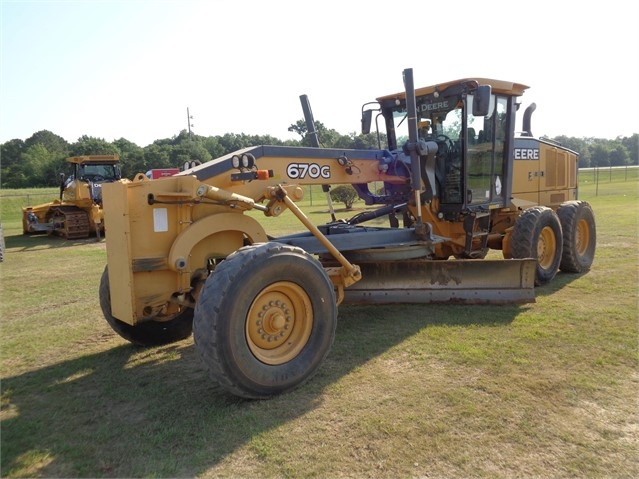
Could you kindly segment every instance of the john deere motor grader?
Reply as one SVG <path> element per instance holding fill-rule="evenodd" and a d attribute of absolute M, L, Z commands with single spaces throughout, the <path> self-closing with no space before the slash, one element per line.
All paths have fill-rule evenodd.
<path fill-rule="evenodd" d="M 266 398 L 292 389 L 314 374 L 328 353 L 334 338 L 339 303 L 423 303 L 438 302 L 501 303 L 534 301 L 534 286 L 549 282 L 559 269 L 568 272 L 586 272 L 592 264 L 595 246 L 595 219 L 589 204 L 577 200 L 577 154 L 548 141 L 532 137 L 528 110 L 526 133 L 516 138 L 514 130 L 517 101 L 527 86 L 510 82 L 475 78 L 414 89 L 412 69 L 404 70 L 405 92 L 381 97 L 363 108 L 363 131 L 368 132 L 374 119 L 380 140 L 380 149 L 359 150 L 269 146 L 246 148 L 163 179 L 149 180 L 145 175 L 104 185 L 107 261 L 100 285 L 100 303 L 107 321 L 118 334 L 135 344 L 154 345 L 181 340 L 193 333 L 195 346 L 213 379 L 231 393 L 248 398 Z M 346 220 L 333 220 L 316 227 L 295 204 L 303 197 L 302 185 L 351 184 L 370 208 Z M 262 225 L 281 214 L 295 214 L 304 230 L 298 234 L 270 237 Z M 301 97 L 308 128 L 318 147 L 308 100 Z M 483 259 L 489 249 L 501 249 L 504 259 Z M 261 223 L 245 212 L 258 209 L 267 217 Z"/>
<path fill-rule="evenodd" d="M 22 208 L 23 218 L 23 234 L 43 233 L 56 234 L 68 239 L 86 238 L 93 234 L 99 238 L 103 229 L 102 188 L 103 183 L 116 181 L 121 179 L 121 175 L 118 165 L 119 157 L 114 155 L 88 155 L 68 158 L 67 160 L 73 167 L 73 173 L 67 178 L 61 173 L 60 192 L 59 199 L 39 205 Z"/>

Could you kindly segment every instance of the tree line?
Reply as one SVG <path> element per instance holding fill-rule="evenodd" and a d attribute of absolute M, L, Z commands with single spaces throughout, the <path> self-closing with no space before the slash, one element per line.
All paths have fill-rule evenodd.
<path fill-rule="evenodd" d="M 60 136 L 48 130 L 38 131 L 26 140 L 12 139 L 0 145 L 0 188 L 50 187 L 59 185 L 59 173 L 70 174 L 70 168 L 65 158 L 74 156 L 103 154 L 108 155 L 118 155 L 123 176 L 131 179 L 137 174 L 155 168 L 180 168 L 187 160 L 205 162 L 243 148 L 260 145 L 299 146 L 312 146 L 304 120 L 299 120 L 287 129 L 301 138 L 283 141 L 268 135 L 253 135 L 228 133 L 220 136 L 202 136 L 183 131 L 171 138 L 157 140 L 143 148 L 123 138 L 110 142 L 103 139 L 84 135 L 72 144 Z M 639 134 L 634 134 L 630 137 L 619 137 L 614 140 L 587 138 L 578 138 L 561 136 L 550 139 L 580 154 L 580 167 L 597 167 L 639 165 Z M 321 146 L 328 148 L 353 148 L 358 149 L 377 148 L 377 138 L 375 134 L 359 135 L 353 133 L 344 135 L 326 127 L 317 120 L 315 124 Z"/>

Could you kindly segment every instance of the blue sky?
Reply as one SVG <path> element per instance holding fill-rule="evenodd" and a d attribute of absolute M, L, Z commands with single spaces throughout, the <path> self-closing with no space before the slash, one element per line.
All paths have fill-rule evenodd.
<path fill-rule="evenodd" d="M 450 4 L 411 0 L 302 2 L 281 0 L 259 1 L 66 0 L 0 0 L 0 142 L 26 138 L 45 128 L 73 143 L 84 134 L 112 141 L 123 137 L 141 146 L 176 135 L 187 126 L 187 107 L 193 117 L 193 132 L 206 136 L 236 133 L 271 135 L 279 139 L 296 138 L 286 128 L 303 117 L 299 96 L 307 94 L 316 120 L 344 134 L 358 131 L 361 106 L 375 97 L 403 90 L 402 70 L 413 67 L 416 87 L 474 76 L 516 81 L 531 86 L 522 98 L 522 107 L 537 103 L 531 130 L 537 135 L 612 138 L 638 133 L 639 39 L 639 7 L 635 1 L 613 0 L 597 4 L 558 1 L 516 2 L 504 0 L 459 0 Z"/>

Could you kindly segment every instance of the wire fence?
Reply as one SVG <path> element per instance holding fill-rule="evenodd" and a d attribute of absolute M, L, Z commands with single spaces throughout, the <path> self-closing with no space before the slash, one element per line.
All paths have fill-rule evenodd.
<path fill-rule="evenodd" d="M 580 181 L 592 178 L 593 183 L 595 183 L 595 196 L 597 196 L 599 191 L 599 184 L 605 182 L 620 181 L 623 177 L 623 181 L 636 180 L 639 173 L 639 165 L 625 165 L 627 166 L 582 168 L 579 169 Z"/>

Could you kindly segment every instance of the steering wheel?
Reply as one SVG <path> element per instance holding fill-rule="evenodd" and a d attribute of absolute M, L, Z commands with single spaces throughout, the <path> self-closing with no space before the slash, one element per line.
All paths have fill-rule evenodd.
<path fill-rule="evenodd" d="M 456 147 L 454 142 L 451 138 L 446 135 L 442 134 L 438 134 L 436 137 L 436 141 L 439 143 L 443 143 L 446 146 L 448 151 L 446 153 L 455 151 Z"/>
<path fill-rule="evenodd" d="M 101 175 L 95 174 L 87 174 L 82 177 L 84 180 L 92 182 L 102 182 L 106 179 Z"/>

